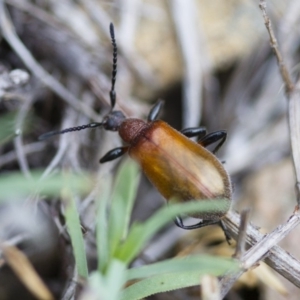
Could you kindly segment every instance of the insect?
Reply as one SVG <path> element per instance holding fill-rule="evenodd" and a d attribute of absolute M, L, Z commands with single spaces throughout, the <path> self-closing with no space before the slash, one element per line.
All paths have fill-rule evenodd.
<path fill-rule="evenodd" d="M 106 130 L 117 131 L 122 139 L 128 145 L 113 149 L 100 159 L 101 164 L 118 158 L 126 153 L 139 163 L 144 173 L 167 201 L 175 197 L 182 202 L 198 199 L 210 199 L 217 207 L 219 199 L 226 199 L 227 206 L 223 208 L 204 213 L 193 214 L 192 217 L 202 220 L 194 225 L 184 225 L 182 217 L 178 216 L 175 220 L 175 224 L 183 229 L 194 229 L 218 223 L 224 230 L 227 240 L 229 239 L 222 220 L 230 207 L 232 190 L 229 176 L 221 163 L 214 155 L 226 140 L 227 132 L 222 130 L 207 134 L 205 128 L 201 127 L 187 128 L 179 132 L 161 120 L 156 120 L 163 104 L 161 100 L 150 110 L 147 121 L 135 118 L 128 118 L 120 111 L 114 110 L 116 99 L 115 85 L 117 70 L 117 47 L 113 24 L 110 24 L 110 33 L 113 49 L 112 77 L 110 94 L 111 112 L 99 123 L 92 123 L 59 131 L 53 131 L 40 136 L 41 141 L 54 135 L 91 128 L 102 127 Z M 215 148 L 211 152 L 205 148 L 216 142 Z M 189 139 L 191 137 L 198 137 L 197 143 Z"/>

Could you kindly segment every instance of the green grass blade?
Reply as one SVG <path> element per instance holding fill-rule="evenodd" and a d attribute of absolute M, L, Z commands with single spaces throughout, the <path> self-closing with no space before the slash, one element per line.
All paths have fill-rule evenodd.
<path fill-rule="evenodd" d="M 124 290 L 122 295 L 121 300 L 136 300 L 144 298 L 154 294 L 187 287 L 199 285 L 203 276 L 207 274 L 219 276 L 227 272 L 237 270 L 237 264 L 235 261 L 227 259 L 205 256 L 205 260 L 198 257 L 199 261 L 193 257 L 191 258 L 186 258 L 186 266 L 183 260 L 174 259 L 174 262 L 170 261 L 155 264 L 154 266 L 147 266 L 143 267 L 143 271 L 132 271 L 129 277 L 133 278 L 139 276 L 143 277 L 147 274 L 156 274 L 148 278 L 140 281 L 130 286 Z M 162 270 L 164 266 L 167 270 Z M 192 265 L 193 261 L 196 265 Z M 170 274 L 166 272 L 170 270 Z M 147 271 L 147 267 L 150 269 Z"/>
<path fill-rule="evenodd" d="M 143 224 L 137 223 L 133 224 L 127 239 L 117 250 L 116 257 L 125 262 L 130 263 L 132 259 L 134 259 L 146 244 L 153 236 L 157 232 L 164 226 L 169 222 L 174 220 L 176 216 L 185 214 L 189 214 L 199 212 L 209 211 L 216 210 L 216 205 L 209 200 L 203 200 L 199 201 L 191 201 L 186 203 L 174 204 L 166 206 L 161 209 L 157 212 L 145 222 Z M 228 206 L 228 201 L 220 199 L 218 202 L 218 209 L 223 210 Z"/>
<path fill-rule="evenodd" d="M 138 181 L 139 181 L 137 164 L 131 160 L 127 159 L 122 164 L 117 175 L 116 181 L 114 185 L 114 189 L 113 194 L 109 220 L 109 239 L 110 251 L 113 255 L 121 241 L 127 236 L 128 229 L 133 205 L 137 189 Z"/>
<path fill-rule="evenodd" d="M 122 290 L 123 285 L 125 284 L 126 272 L 126 268 L 125 264 L 117 260 L 112 260 L 111 264 L 110 264 L 106 275 L 101 274 L 100 272 L 96 272 L 92 273 L 89 279 L 89 286 L 96 297 L 92 299 L 111 300 L 119 300 Z"/>
<path fill-rule="evenodd" d="M 108 202 L 110 198 L 111 184 L 111 180 L 108 178 L 102 178 L 101 181 L 99 191 L 100 194 L 96 201 L 97 207 L 96 233 L 96 239 L 98 258 L 98 271 L 104 274 L 108 265 L 110 256 L 109 252 L 108 241 L 108 235 L 107 224 L 108 218 L 107 214 Z"/>
<path fill-rule="evenodd" d="M 201 277 L 203 276 L 202 271 L 188 271 L 184 272 L 177 272 L 170 274 L 163 274 L 151 277 L 152 278 L 145 279 L 125 289 L 122 295 L 121 300 L 135 300 L 142 299 L 151 295 L 164 292 L 187 287 L 199 285 L 201 281 Z"/>
<path fill-rule="evenodd" d="M 73 198 L 69 190 L 65 190 L 63 194 L 63 198 L 65 206 L 65 216 L 67 228 L 70 236 L 76 266 L 79 276 L 86 278 L 88 277 L 88 272 L 85 248 L 83 236 L 81 228 L 80 220 L 75 201 L 74 196 Z"/>
<path fill-rule="evenodd" d="M 41 194 L 49 196 L 56 196 L 60 195 L 62 189 L 68 184 L 72 185 L 73 191 L 80 194 L 88 191 L 91 187 L 92 180 L 85 174 L 68 174 L 66 177 L 66 173 L 56 174 L 43 180 L 40 180 L 43 171 L 36 170 L 32 172 L 32 179 L 25 178 L 23 174 L 19 172 L 11 172 L 0 175 L 0 202 L 6 200 L 17 199 L 26 196 L 31 193 L 39 192 Z"/>
<path fill-rule="evenodd" d="M 131 280 L 144 278 L 165 273 L 179 272 L 192 271 L 198 271 L 199 269 L 212 270 L 219 270 L 222 272 L 230 269 L 232 270 L 238 267 L 238 263 L 232 259 L 228 258 L 222 258 L 209 255 L 196 255 L 193 256 L 177 258 L 170 259 L 144 266 L 130 269 L 127 274 L 127 281 Z"/>

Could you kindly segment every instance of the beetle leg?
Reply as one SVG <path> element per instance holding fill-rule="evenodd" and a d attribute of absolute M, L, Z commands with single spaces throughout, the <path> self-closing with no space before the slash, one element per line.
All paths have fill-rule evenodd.
<path fill-rule="evenodd" d="M 203 227 L 210 225 L 217 224 L 221 221 L 217 220 L 219 221 L 211 220 L 204 220 L 200 222 L 193 225 L 189 225 L 187 226 L 183 224 L 183 221 L 181 217 L 176 217 L 175 221 L 174 222 L 177 226 L 183 229 L 187 230 L 191 230 Z"/>
<path fill-rule="evenodd" d="M 200 139 L 198 142 L 198 143 L 204 147 L 216 142 L 219 141 L 215 148 L 211 152 L 215 154 L 218 151 L 225 141 L 227 137 L 227 132 L 223 130 L 221 130 L 219 131 L 213 132 L 208 134 Z"/>
<path fill-rule="evenodd" d="M 206 128 L 204 127 L 193 127 L 191 128 L 186 128 L 181 130 L 180 132 L 187 137 L 193 137 L 198 136 L 198 138 L 202 138 L 202 137 L 206 136 Z"/>
<path fill-rule="evenodd" d="M 119 147 L 111 150 L 102 157 L 99 162 L 102 163 L 104 163 L 115 159 L 118 158 L 124 154 L 128 151 L 128 147 Z"/>
<path fill-rule="evenodd" d="M 164 101 L 163 100 L 159 100 L 152 108 L 149 113 L 147 120 L 149 122 L 150 122 L 154 121 L 157 117 L 164 103 Z"/>
<path fill-rule="evenodd" d="M 181 217 L 176 217 L 174 223 L 179 227 L 186 230 L 191 230 L 203 227 L 210 225 L 219 224 L 223 231 L 227 242 L 230 246 L 231 242 L 230 241 L 231 239 L 231 237 L 227 229 L 227 228 L 222 220 L 217 221 L 213 220 L 204 220 L 196 224 L 187 226 L 183 224 L 183 221 Z"/>

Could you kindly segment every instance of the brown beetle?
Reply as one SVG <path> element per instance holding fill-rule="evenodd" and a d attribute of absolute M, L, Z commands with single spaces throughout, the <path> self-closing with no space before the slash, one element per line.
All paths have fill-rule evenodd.
<path fill-rule="evenodd" d="M 100 159 L 100 163 L 108 162 L 121 156 L 126 152 L 139 163 L 144 173 L 167 201 L 174 197 L 181 202 L 209 199 L 214 204 L 216 209 L 209 212 L 194 214 L 190 216 L 201 219 L 197 224 L 187 226 L 183 224 L 182 218 L 178 216 L 175 221 L 176 225 L 184 229 L 194 229 L 213 224 L 220 224 L 226 234 L 222 219 L 230 208 L 232 190 L 229 176 L 222 164 L 214 155 L 226 140 L 227 132 L 222 130 L 206 134 L 206 129 L 202 127 L 188 128 L 179 132 L 164 122 L 156 119 L 162 106 L 163 102 L 159 101 L 151 110 L 148 116 L 147 122 L 134 118 L 126 118 L 122 112 L 113 110 L 116 102 L 115 84 L 117 71 L 117 47 L 115 39 L 113 23 L 109 25 L 113 48 L 113 60 L 112 85 L 110 93 L 111 111 L 101 123 L 94 123 L 47 133 L 39 138 L 43 139 L 58 134 L 102 126 L 105 130 L 118 131 L 120 136 L 127 145 L 113 149 Z M 226 207 L 218 207 L 219 199 L 226 199 Z M 207 146 L 218 142 L 212 152 L 206 149 Z M 188 137 L 198 137 L 198 142 L 191 141 Z"/>

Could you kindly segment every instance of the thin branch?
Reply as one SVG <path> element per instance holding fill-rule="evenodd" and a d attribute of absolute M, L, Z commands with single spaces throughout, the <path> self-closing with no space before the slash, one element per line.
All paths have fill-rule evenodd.
<path fill-rule="evenodd" d="M 79 281 L 78 274 L 76 268 L 74 268 L 73 274 L 73 278 L 69 281 L 62 296 L 61 300 L 67 300 L 74 299 L 74 296 L 76 292 L 76 289 L 78 285 L 78 279 Z"/>
<path fill-rule="evenodd" d="M 296 84 L 292 93 L 291 93 L 288 105 L 288 110 L 290 138 L 292 153 L 293 162 L 296 176 L 296 186 L 298 206 L 300 206 L 300 79 Z"/>
<path fill-rule="evenodd" d="M 249 221 L 249 210 L 243 210 L 241 214 L 241 218 L 239 228 L 238 238 L 237 241 L 236 250 L 233 256 L 234 257 L 237 259 L 240 259 L 243 255 L 245 251 L 246 238 L 247 234 L 247 229 Z"/>
<path fill-rule="evenodd" d="M 293 265 L 288 265 L 288 262 L 286 260 L 285 272 L 287 273 L 283 273 L 281 269 L 276 268 L 277 264 L 277 260 L 285 260 L 285 257 L 290 255 L 282 250 L 282 254 L 279 258 L 276 254 L 272 259 L 268 253 L 272 249 L 273 251 L 275 247 L 280 249 L 280 247 L 276 246 L 284 237 L 300 223 L 300 216 L 297 210 L 295 212 L 289 219 L 285 224 L 279 226 L 272 232 L 264 237 L 245 253 L 241 259 L 241 270 L 236 273 L 232 273 L 225 276 L 221 279 L 222 293 L 222 299 L 228 292 L 237 279 L 245 272 L 259 263 L 259 261 L 265 258 L 265 256 L 269 255 L 270 262 L 266 261 L 272 268 L 285 277 L 298 287 L 300 287 L 300 262 L 297 260 L 297 266 Z M 254 230 L 253 226 L 249 226 L 252 232 Z M 289 274 L 289 278 L 284 275 Z M 253 238 L 250 233 L 248 236 Z M 297 271 L 294 274 L 293 271 Z"/>
<path fill-rule="evenodd" d="M 25 154 L 23 142 L 23 130 L 26 117 L 28 114 L 30 110 L 32 102 L 32 99 L 29 95 L 28 97 L 24 97 L 24 101 L 18 113 L 15 126 L 15 131 L 18 135 L 15 137 L 14 141 L 14 145 L 17 156 L 17 159 L 20 167 L 22 171 L 26 178 L 31 178 L 31 175 L 26 155 Z"/>
<path fill-rule="evenodd" d="M 259 8 L 261 9 L 265 24 L 266 27 L 269 34 L 270 40 L 270 44 L 273 50 L 277 60 L 281 75 L 282 78 L 285 84 L 286 94 L 289 96 L 292 92 L 294 88 L 294 85 L 289 72 L 284 62 L 281 54 L 279 50 L 276 38 L 274 33 L 272 27 L 271 21 L 266 12 L 266 7 L 267 5 L 265 0 L 260 0 L 259 4 Z"/>
<path fill-rule="evenodd" d="M 266 9 L 266 0 L 260 0 L 259 6 L 262 12 L 262 13 L 268 33 L 269 33 L 271 46 L 274 51 L 278 64 L 280 70 L 281 76 L 285 84 L 286 90 L 286 95 L 289 101 L 289 108 L 288 112 L 289 124 L 290 138 L 292 153 L 292 158 L 293 160 L 296 178 L 296 184 L 297 198 L 298 206 L 300 206 L 300 150 L 299 152 L 300 137 L 300 82 L 297 83 L 295 87 L 292 81 L 289 71 L 288 71 L 278 47 L 274 32 L 273 31 L 270 19 L 267 14 Z"/>
<path fill-rule="evenodd" d="M 300 216 L 297 210 L 295 212 L 285 224 L 281 225 L 268 235 L 261 234 L 255 226 L 250 223 L 247 229 L 246 243 L 250 246 L 254 246 L 241 259 L 244 270 L 239 273 L 234 275 L 234 279 L 232 279 L 232 285 L 240 275 L 248 269 L 266 256 L 265 262 L 272 268 L 288 280 L 298 287 L 300 287 L 300 262 L 287 252 L 278 246 L 276 244 L 281 240 L 293 229 L 300 224 Z M 240 215 L 232 211 L 226 215 L 224 222 L 230 234 L 233 238 L 237 239 L 239 233 Z M 223 291 L 225 286 L 228 286 L 228 276 L 226 279 L 222 279 Z"/>
<path fill-rule="evenodd" d="M 291 216 L 285 224 L 279 226 L 273 231 L 269 234 L 264 237 L 260 242 L 255 245 L 249 250 L 246 253 L 242 258 L 243 268 L 247 270 L 256 264 L 260 260 L 261 260 L 266 253 L 273 247 L 276 245 L 292 231 L 300 222 L 300 216 L 297 212 Z"/>
<path fill-rule="evenodd" d="M 291 140 L 292 153 L 294 164 L 296 176 L 297 199 L 299 206 L 300 200 L 300 156 L 299 151 L 300 131 L 299 126 L 300 122 L 299 115 L 299 90 L 299 83 L 296 92 L 288 71 L 285 65 L 281 54 L 278 48 L 277 41 L 273 32 L 271 22 L 266 12 L 266 0 L 260 0 L 259 6 L 262 11 L 263 19 L 264 17 L 266 27 L 268 31 L 270 37 L 271 47 L 273 48 L 280 70 L 282 78 L 286 86 L 286 94 L 289 100 L 289 125 Z"/>

